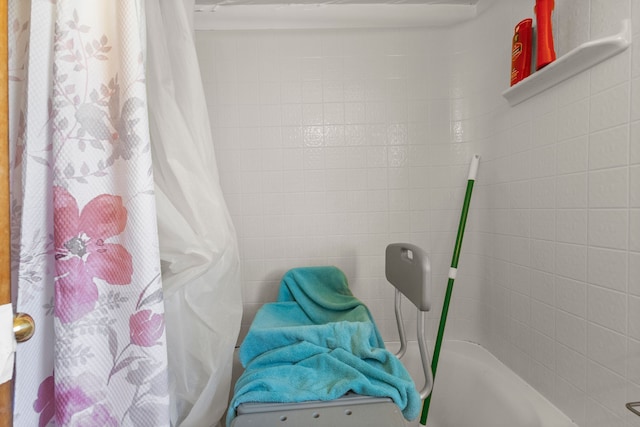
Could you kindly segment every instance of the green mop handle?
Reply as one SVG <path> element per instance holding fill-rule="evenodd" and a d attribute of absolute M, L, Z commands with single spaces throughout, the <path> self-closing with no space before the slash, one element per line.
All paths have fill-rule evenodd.
<path fill-rule="evenodd" d="M 477 173 L 480 156 L 476 154 L 473 156 L 470 167 L 465 197 L 462 209 L 454 251 L 450 271 L 449 269 L 448 283 L 442 310 L 440 320 L 431 366 L 434 383 L 445 328 L 454 282 L 457 272 L 458 261 L 461 249 L 468 211 L 473 188 Z M 422 425 L 426 425 L 433 390 L 432 393 L 424 400 L 420 422 Z"/>

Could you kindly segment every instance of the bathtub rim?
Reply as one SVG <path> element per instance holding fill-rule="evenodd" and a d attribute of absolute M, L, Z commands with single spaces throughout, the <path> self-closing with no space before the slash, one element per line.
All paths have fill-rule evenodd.
<path fill-rule="evenodd" d="M 507 382 L 511 385 L 515 384 L 517 388 L 522 390 L 523 394 L 522 398 L 526 398 L 533 408 L 541 427 L 579 427 L 569 417 L 539 391 L 520 376 L 485 347 L 478 343 L 464 340 L 444 340 L 439 362 L 440 367 L 448 360 L 447 353 L 453 351 L 476 363 L 498 372 L 498 378 L 502 383 Z M 415 363 L 419 363 L 418 346 L 416 341 L 407 341 L 407 354 L 417 358 Z M 398 341 L 384 342 L 390 351 L 400 346 Z M 428 347 L 431 355 L 434 342 L 429 340 Z M 434 386 L 434 394 L 438 389 L 436 372 L 436 380 Z M 422 370 L 416 368 L 417 372 Z"/>

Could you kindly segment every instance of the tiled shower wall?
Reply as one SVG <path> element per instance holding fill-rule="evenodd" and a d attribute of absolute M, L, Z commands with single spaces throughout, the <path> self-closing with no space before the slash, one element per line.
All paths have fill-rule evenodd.
<path fill-rule="evenodd" d="M 275 299 L 281 275 L 290 267 L 335 264 L 347 274 L 353 292 L 370 307 L 386 340 L 397 340 L 393 308 L 393 289 L 384 278 L 384 251 L 387 243 L 403 241 L 416 244 L 431 252 L 433 265 L 434 316 L 439 315 L 458 216 L 466 179 L 467 162 L 471 153 L 467 136 L 460 134 L 458 143 L 450 144 L 450 97 L 454 95 L 445 82 L 450 76 L 447 30 L 346 30 L 322 31 L 197 32 L 197 45 L 209 106 L 221 181 L 238 233 L 241 248 L 244 309 L 243 333 L 261 304 Z M 477 340 L 479 282 L 462 273 L 460 280 L 471 282 L 452 310 L 450 330 L 456 337 Z M 407 322 L 416 317 L 407 309 Z M 408 334 L 416 330 L 412 320 Z M 464 262 L 475 262 L 471 255 Z"/>
<path fill-rule="evenodd" d="M 197 32 L 197 41 L 222 183 L 238 232 L 241 250 L 245 316 L 244 332 L 260 304 L 274 299 L 281 274 L 293 266 L 335 264 L 346 272 L 354 293 L 371 307 L 386 339 L 395 340 L 392 293 L 384 279 L 383 248 L 392 241 L 409 241 L 429 250 L 433 263 L 434 308 L 429 327 L 432 338 L 440 310 L 470 156 L 477 151 L 482 157 L 446 337 L 480 342 L 583 427 L 638 426 L 638 421 L 624 407 L 625 401 L 640 400 L 640 31 L 640 0 L 556 0 L 556 47 L 560 55 L 590 39 L 618 32 L 623 18 L 631 18 L 635 42 L 629 50 L 521 104 L 510 108 L 500 94 L 508 85 L 510 40 L 515 22 L 532 15 L 530 0 L 496 0 L 494 5 L 472 21 L 451 28 L 412 30 Z"/>
<path fill-rule="evenodd" d="M 620 32 L 623 19 L 632 19 L 633 39 L 632 48 L 517 106 L 481 107 L 475 114 L 487 115 L 492 138 L 478 149 L 484 156 L 479 218 L 476 229 L 488 256 L 488 278 L 484 296 L 489 333 L 488 348 L 565 412 L 581 426 L 639 426 L 640 420 L 625 409 L 624 402 L 640 400 L 640 187 L 640 2 L 636 0 L 556 1 L 555 28 L 559 56 L 586 41 Z M 468 34 L 482 34 L 476 42 L 494 46 L 511 33 L 513 25 L 505 25 L 499 39 L 493 39 L 481 29 L 491 24 L 514 23 L 531 14 L 531 1 L 504 2 L 481 18 L 464 27 Z M 500 67 L 509 67 L 507 54 L 500 61 Z M 492 87 L 494 96 L 505 89 Z M 461 43 L 453 41 L 453 50 Z"/>

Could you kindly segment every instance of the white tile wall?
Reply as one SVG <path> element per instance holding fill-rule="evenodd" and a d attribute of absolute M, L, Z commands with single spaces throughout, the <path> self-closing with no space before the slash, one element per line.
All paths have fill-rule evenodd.
<path fill-rule="evenodd" d="M 386 339 L 394 339 L 392 294 L 383 277 L 383 254 L 386 243 L 403 240 L 418 244 L 432 253 L 434 302 L 429 329 L 432 338 L 441 308 L 469 158 L 477 151 L 482 157 L 446 337 L 481 342 L 582 426 L 638 426 L 622 404 L 640 398 L 640 130 L 638 78 L 640 74 L 640 0 L 556 0 L 556 46 L 560 55 L 593 38 L 618 32 L 621 18 L 632 18 L 633 48 L 511 109 L 499 94 L 507 87 L 513 25 L 533 13 L 529 0 L 500 0 L 476 19 L 449 29 L 305 31 L 197 32 L 197 39 L 222 183 L 240 238 L 245 309 L 244 331 L 260 305 L 275 298 L 279 278 L 286 269 L 302 265 L 335 264 L 346 272 L 354 293 L 370 306 Z"/>
<path fill-rule="evenodd" d="M 623 402 L 638 399 L 639 338 L 634 331 L 640 327 L 638 298 L 640 274 L 640 216 L 637 209 L 640 191 L 636 169 L 640 151 L 640 133 L 636 87 L 640 51 L 635 47 L 514 108 L 501 110 L 511 121 L 511 135 L 522 139 L 512 144 L 518 148 L 496 155 L 499 159 L 482 165 L 489 168 L 515 164 L 516 172 L 488 183 L 489 201 L 498 198 L 506 182 L 509 188 L 530 189 L 530 205 L 519 203 L 490 207 L 481 213 L 509 220 L 507 228 L 495 230 L 531 241 L 528 261 L 525 254 L 503 256 L 496 250 L 492 256 L 509 263 L 527 263 L 532 270 L 530 309 L 517 314 L 513 306 L 504 316 L 500 305 L 489 303 L 492 317 L 488 345 L 526 379 L 534 372 L 541 373 L 541 379 L 530 382 L 582 426 L 635 426 L 639 422 L 625 412 Z M 556 34 L 560 54 L 589 39 L 616 32 L 621 18 L 632 18 L 637 24 L 640 1 L 581 1 L 557 1 L 556 25 L 562 27 Z M 517 325 L 517 332 L 531 339 L 530 351 L 512 331 L 514 327 L 501 328 L 502 321 Z M 533 166 L 534 170 L 522 170 L 523 156 Z M 514 22 L 520 18 L 520 6 L 513 6 Z M 548 271 L 547 254 L 554 258 L 554 267 Z M 530 315 L 530 324 L 523 322 L 522 313 Z M 524 296 L 516 301 L 521 310 L 524 303 Z M 553 178 L 553 186 L 539 179 Z M 548 152 L 535 151 L 536 146 L 543 146 Z M 487 176 L 500 176 L 499 172 L 490 171 Z M 547 124 L 546 129 L 535 129 L 541 123 Z M 496 127 L 496 132 L 505 125 L 502 120 Z M 554 122 L 540 117 L 556 117 Z M 554 344 L 553 351 L 549 350 L 549 341 Z M 636 40 L 639 28 L 633 28 Z M 489 271 L 489 280 L 497 278 Z M 553 373 L 547 375 L 540 366 Z M 488 239 L 494 243 L 503 239 Z"/>
<path fill-rule="evenodd" d="M 473 138 L 474 126 L 468 119 L 470 106 L 464 102 L 453 104 L 446 85 L 433 85 L 429 75 L 451 80 L 462 78 L 448 74 L 447 32 L 435 30 L 327 31 L 197 32 L 197 38 L 223 187 L 230 203 L 240 241 L 245 308 L 244 331 L 248 326 L 258 306 L 275 298 L 279 278 L 287 268 L 304 265 L 334 264 L 346 271 L 354 292 L 371 307 L 385 337 L 394 340 L 393 305 L 383 271 L 384 246 L 393 241 L 410 241 L 431 250 L 434 258 L 434 295 L 441 299 L 449 263 L 466 174 L 466 164 L 472 153 L 467 142 Z M 468 313 L 478 310 L 453 310 L 451 333 L 467 337 L 465 323 L 478 324 Z M 437 47 L 435 56 L 424 47 Z M 461 271 L 461 282 L 470 273 Z M 479 301 L 475 294 L 467 301 Z"/>

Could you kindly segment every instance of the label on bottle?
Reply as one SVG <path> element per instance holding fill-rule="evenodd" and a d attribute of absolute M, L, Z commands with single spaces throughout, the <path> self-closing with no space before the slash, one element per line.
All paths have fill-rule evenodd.
<path fill-rule="evenodd" d="M 511 79 L 511 84 L 512 86 L 528 76 L 529 76 L 531 68 L 531 53 L 532 19 L 529 18 L 522 21 L 516 25 L 512 43 L 512 56 Z"/>

